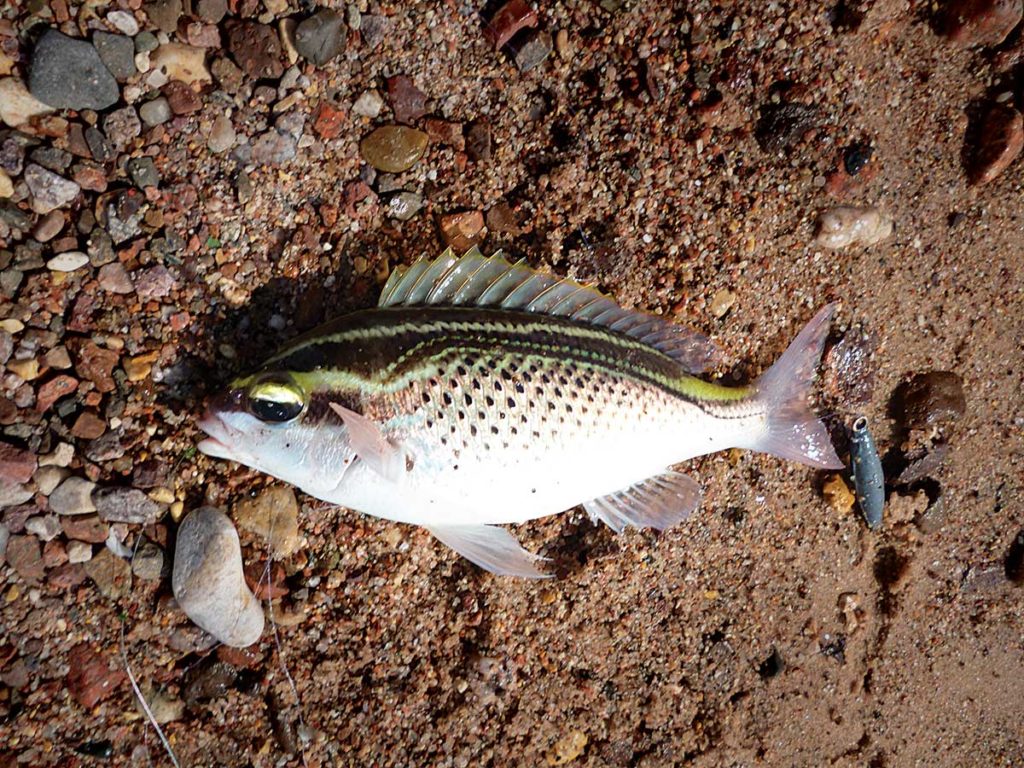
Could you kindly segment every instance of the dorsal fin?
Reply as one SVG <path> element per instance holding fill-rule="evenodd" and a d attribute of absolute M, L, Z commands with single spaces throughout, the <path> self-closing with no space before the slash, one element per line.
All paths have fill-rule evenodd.
<path fill-rule="evenodd" d="M 699 373 L 719 357 L 717 348 L 704 334 L 653 315 L 622 308 L 612 299 L 592 288 L 534 270 L 522 261 L 508 263 L 500 250 L 487 258 L 475 246 L 460 258 L 455 256 L 450 248 L 433 260 L 422 258 L 409 267 L 395 267 L 380 296 L 378 307 L 443 305 L 490 307 L 552 315 L 608 328 L 632 337 L 661 351 L 678 361 L 688 372 Z"/>

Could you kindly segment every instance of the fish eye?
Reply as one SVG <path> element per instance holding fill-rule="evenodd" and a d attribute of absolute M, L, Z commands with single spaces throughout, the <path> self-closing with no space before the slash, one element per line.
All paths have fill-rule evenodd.
<path fill-rule="evenodd" d="M 305 407 L 305 392 L 290 378 L 274 377 L 261 379 L 250 385 L 246 393 L 246 407 L 251 414 L 263 422 L 281 423 L 293 420 L 301 414 Z"/>

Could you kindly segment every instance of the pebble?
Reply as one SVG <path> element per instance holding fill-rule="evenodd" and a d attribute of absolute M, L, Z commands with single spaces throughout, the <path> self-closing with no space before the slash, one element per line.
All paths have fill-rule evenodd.
<path fill-rule="evenodd" d="M 421 159 L 427 147 L 428 137 L 426 133 L 406 126 L 396 125 L 388 125 L 377 128 L 360 142 L 360 152 L 363 158 L 377 170 L 393 173 L 398 173 L 409 169 Z"/>
<path fill-rule="evenodd" d="M 280 78 L 284 69 L 281 59 L 281 48 L 279 38 L 275 31 L 269 26 L 251 21 L 243 21 L 232 26 L 228 33 L 228 49 L 235 61 L 247 75 L 255 79 L 269 78 L 274 79 Z"/>
<path fill-rule="evenodd" d="M 165 559 L 163 550 L 153 542 L 147 540 L 139 546 L 132 559 L 131 566 L 133 574 L 142 579 L 153 581 L 162 579 Z"/>
<path fill-rule="evenodd" d="M 61 517 L 61 523 L 64 533 L 70 539 L 95 544 L 104 543 L 109 535 L 109 526 L 98 518 L 96 514 L 70 517 L 66 516 Z"/>
<path fill-rule="evenodd" d="M 521 30 L 530 27 L 536 27 L 538 23 L 538 17 L 536 12 L 526 0 L 511 0 L 500 7 L 485 26 L 484 33 L 486 38 L 498 49 L 502 48 Z"/>
<path fill-rule="evenodd" d="M 345 112 L 329 101 L 324 100 L 319 103 L 313 114 L 312 125 L 314 131 L 323 139 L 327 140 L 336 138 L 346 126 L 346 116 Z"/>
<path fill-rule="evenodd" d="M 55 272 L 72 272 L 83 267 L 89 263 L 89 257 L 80 251 L 66 251 L 58 254 L 45 263 L 48 268 Z"/>
<path fill-rule="evenodd" d="M 855 501 L 855 497 L 841 474 L 832 474 L 823 482 L 822 491 L 824 497 L 831 507 L 841 513 L 846 513 L 852 510 Z"/>
<path fill-rule="evenodd" d="M 45 214 L 51 211 L 69 204 L 77 197 L 80 191 L 80 186 L 74 182 L 64 178 L 38 165 L 30 163 L 25 169 L 24 178 L 32 197 L 32 208 L 36 213 Z"/>
<path fill-rule="evenodd" d="M 424 128 L 431 143 L 439 144 L 451 147 L 458 151 L 465 150 L 465 140 L 463 127 L 462 123 L 435 118 L 429 118 L 424 121 Z"/>
<path fill-rule="evenodd" d="M 120 32 L 130 37 L 134 37 L 139 31 L 139 25 L 134 16 L 129 12 L 122 10 L 114 10 L 107 13 L 106 18 L 107 22 Z"/>
<path fill-rule="evenodd" d="M 240 68 L 228 59 L 224 58 L 216 58 L 211 65 L 211 71 L 219 86 L 228 93 L 233 94 L 239 90 L 243 82 L 244 76 Z"/>
<path fill-rule="evenodd" d="M 898 387 L 893 396 L 893 414 L 904 429 L 924 429 L 959 419 L 966 412 L 966 400 L 962 379 L 956 373 L 949 371 L 932 371 L 916 374 Z"/>
<path fill-rule="evenodd" d="M 490 123 L 486 121 L 474 121 L 468 128 L 466 134 L 466 150 L 469 158 L 475 161 L 488 161 L 492 155 L 492 135 Z"/>
<path fill-rule="evenodd" d="M 134 292 L 134 286 L 126 269 L 122 263 L 118 262 L 112 262 L 101 267 L 98 274 L 98 281 L 101 288 L 108 293 L 121 294 L 128 294 Z"/>
<path fill-rule="evenodd" d="M 87 410 L 80 413 L 71 429 L 71 434 L 78 438 L 89 440 L 93 440 L 103 435 L 106 430 L 106 423 L 93 412 Z"/>
<path fill-rule="evenodd" d="M 202 100 L 189 85 L 179 80 L 172 80 L 163 86 L 163 94 L 167 98 L 169 106 L 173 114 L 178 115 L 192 114 L 202 108 Z"/>
<path fill-rule="evenodd" d="M 158 724 L 162 725 L 179 720 L 185 715 L 185 701 L 154 690 L 145 697 L 151 714 Z"/>
<path fill-rule="evenodd" d="M 178 21 L 182 14 L 183 8 L 181 0 L 154 0 L 143 4 L 143 10 L 156 27 L 166 33 L 171 34 L 177 31 Z"/>
<path fill-rule="evenodd" d="M 93 35 L 93 43 L 103 63 L 117 81 L 123 82 L 135 75 L 137 71 L 134 59 L 135 55 L 134 41 L 127 36 L 98 31 Z"/>
<path fill-rule="evenodd" d="M 73 476 L 67 478 L 53 490 L 49 497 L 49 509 L 59 515 L 84 515 L 97 511 L 91 497 L 96 487 L 95 483 L 80 477 Z"/>
<path fill-rule="evenodd" d="M 52 466 L 40 466 L 33 475 L 33 479 L 36 485 L 38 492 L 44 496 L 49 496 L 52 492 L 69 474 L 68 470 L 60 467 Z"/>
<path fill-rule="evenodd" d="M 138 489 L 121 487 L 97 488 L 92 495 L 92 500 L 96 510 L 101 519 L 109 523 L 123 523 L 148 525 L 156 521 L 161 511 L 159 506 L 144 493 Z"/>
<path fill-rule="evenodd" d="M 150 56 L 150 64 L 152 70 L 160 73 L 165 79 L 154 87 L 160 86 L 172 80 L 179 80 L 190 85 L 199 84 L 204 84 L 212 82 L 212 76 L 205 63 L 206 50 L 184 44 L 171 42 L 160 45 Z"/>
<path fill-rule="evenodd" d="M 709 309 L 712 315 L 717 318 L 721 318 L 725 316 L 735 304 L 737 297 L 735 293 L 727 289 L 720 289 L 714 295 L 710 303 Z"/>
<path fill-rule="evenodd" d="M 147 156 L 130 159 L 126 165 L 128 173 L 134 183 L 141 189 L 159 186 L 160 178 L 152 158 Z"/>
<path fill-rule="evenodd" d="M 269 543 L 275 557 L 286 557 L 297 550 L 299 541 L 298 524 L 298 517 L 299 506 L 293 490 L 285 486 L 271 486 L 259 492 L 256 496 L 239 501 L 234 507 L 233 516 L 239 528 L 259 535 Z"/>
<path fill-rule="evenodd" d="M 57 173 L 63 173 L 71 163 L 72 158 L 70 153 L 55 147 L 44 147 L 35 148 L 28 157 L 33 161 L 46 168 Z"/>
<path fill-rule="evenodd" d="M 96 127 L 90 126 L 85 131 L 84 136 L 92 158 L 98 162 L 104 163 L 113 160 L 116 155 L 116 151 L 113 145 L 102 131 Z"/>
<path fill-rule="evenodd" d="M 74 456 L 74 446 L 66 442 L 60 442 L 53 451 L 40 457 L 39 462 L 39 466 L 50 466 L 65 467 L 69 466 Z"/>
<path fill-rule="evenodd" d="M 388 100 L 392 109 L 396 121 L 400 123 L 411 124 L 424 115 L 427 110 L 427 99 L 425 94 L 417 88 L 409 77 L 404 75 L 397 75 L 387 79 L 386 83 Z"/>
<path fill-rule="evenodd" d="M 138 53 L 149 53 L 156 50 L 159 46 L 160 42 L 156 35 L 148 31 L 142 31 L 134 38 L 135 48 Z"/>
<path fill-rule="evenodd" d="M 978 46 L 995 46 L 1001 44 L 1020 22 L 1024 13 L 1024 2 L 1020 0 L 953 0 L 946 4 L 944 16 L 944 30 L 947 37 L 953 42 L 965 47 Z"/>
<path fill-rule="evenodd" d="M 147 299 L 159 299 L 168 296 L 175 287 L 175 279 L 164 265 L 157 265 L 134 273 L 132 277 L 135 285 L 135 289 L 140 298 Z"/>
<path fill-rule="evenodd" d="M 130 592 L 131 578 L 131 570 L 129 564 L 123 559 L 105 547 L 84 565 L 86 573 L 94 582 L 103 595 L 112 600 L 118 600 L 126 596 Z"/>
<path fill-rule="evenodd" d="M 979 134 L 979 144 L 975 152 L 969 172 L 969 178 L 972 185 L 984 185 L 995 179 L 1014 161 L 1024 148 L 1024 118 L 1021 113 L 1008 104 L 997 104 L 990 107 L 981 124 Z"/>
<path fill-rule="evenodd" d="M 223 19 L 227 12 L 227 0 L 198 0 L 195 6 L 196 14 L 203 20 L 209 23 L 216 24 Z"/>
<path fill-rule="evenodd" d="M 516 213 L 507 201 L 502 200 L 496 203 L 488 209 L 485 219 L 486 225 L 489 231 L 498 233 L 519 234 L 521 230 L 519 218 Z"/>
<path fill-rule="evenodd" d="M 36 408 L 37 412 L 44 413 L 58 400 L 75 392 L 78 385 L 77 380 L 67 375 L 59 375 L 44 384 L 38 389 Z"/>
<path fill-rule="evenodd" d="M 66 551 L 69 563 L 85 563 L 92 559 L 93 553 L 92 545 L 84 541 L 73 540 L 68 542 L 66 547 Z"/>
<path fill-rule="evenodd" d="M 300 56 L 317 66 L 322 66 L 340 55 L 344 52 L 347 36 L 347 30 L 343 18 L 334 10 L 323 8 L 297 25 L 294 34 L 294 46 Z"/>
<path fill-rule="evenodd" d="M 380 44 L 387 36 L 390 30 L 391 24 L 387 16 L 380 14 L 367 14 L 363 13 L 361 17 L 360 30 L 364 48 L 366 52 L 370 52 Z"/>
<path fill-rule="evenodd" d="M 103 110 L 116 102 L 120 96 L 119 87 L 114 77 L 104 64 L 94 46 L 88 42 L 69 37 L 54 29 L 49 29 L 41 37 L 33 50 L 29 66 L 28 86 L 31 93 L 42 102 L 58 109 L 84 109 Z"/>
<path fill-rule="evenodd" d="M 253 163 L 272 166 L 284 164 L 295 157 L 297 150 L 297 139 L 290 134 L 281 132 L 275 129 L 270 129 L 259 136 L 253 143 L 251 159 Z"/>
<path fill-rule="evenodd" d="M 74 699 L 83 707 L 90 710 L 103 700 L 109 697 L 119 689 L 127 677 L 118 664 L 112 668 L 111 661 L 102 655 L 97 648 L 88 643 L 83 642 L 73 647 L 68 653 L 67 660 L 69 669 L 65 681 L 65 686 Z"/>
<path fill-rule="evenodd" d="M 0 169 L 0 198 L 10 198 L 14 192 L 14 185 L 12 179 L 5 170 Z"/>
<path fill-rule="evenodd" d="M 352 113 L 362 116 L 374 119 L 379 115 L 384 103 L 383 99 L 378 91 L 372 89 L 362 92 L 353 104 L 352 109 Z"/>
<path fill-rule="evenodd" d="M 25 530 L 42 541 L 49 542 L 62 532 L 62 528 L 56 515 L 51 514 L 47 515 L 39 515 L 29 518 L 25 523 Z"/>
<path fill-rule="evenodd" d="M 31 485 L 20 485 L 0 480 L 0 508 L 13 507 L 23 504 L 30 500 L 34 495 L 34 491 Z"/>
<path fill-rule="evenodd" d="M 211 152 L 217 154 L 222 153 L 230 149 L 234 146 L 236 139 L 236 134 L 231 119 L 226 115 L 219 115 L 213 122 L 207 141 L 207 145 Z"/>
<path fill-rule="evenodd" d="M 102 393 L 112 391 L 115 387 L 112 375 L 113 368 L 118 365 L 121 356 L 114 350 L 102 348 L 90 340 L 78 347 L 75 369 L 80 377 L 93 382 L 97 390 Z"/>
<path fill-rule="evenodd" d="M 6 561 L 6 552 L 10 536 L 9 528 L 4 524 L 0 523 L 0 565 L 3 565 Z"/>
<path fill-rule="evenodd" d="M 133 107 L 128 106 L 114 111 L 107 115 L 103 122 L 103 128 L 107 137 L 118 151 L 123 151 L 130 144 L 133 139 L 141 134 L 142 125 L 137 113 Z"/>
<path fill-rule="evenodd" d="M 386 204 L 387 214 L 391 217 L 401 221 L 407 221 L 417 214 L 423 208 L 423 196 L 417 193 L 408 191 L 401 191 L 389 197 Z"/>
<path fill-rule="evenodd" d="M 535 30 L 530 32 L 525 40 L 518 46 L 514 56 L 515 63 L 521 72 L 526 72 L 535 68 L 548 58 L 553 49 L 553 41 L 549 32 L 542 30 Z"/>
<path fill-rule="evenodd" d="M 821 214 L 818 220 L 815 243 L 823 247 L 833 249 L 841 249 L 853 245 L 868 247 L 881 242 L 891 236 L 894 224 L 892 219 L 875 206 L 839 206 Z"/>
<path fill-rule="evenodd" d="M 29 122 L 33 118 L 53 112 L 53 108 L 42 102 L 32 95 L 21 80 L 15 77 L 0 78 L 0 120 L 10 127 L 17 127 Z M 9 171 L 16 172 L 21 169 L 14 169 L 8 168 Z"/>
<path fill-rule="evenodd" d="M 37 242 L 44 243 L 48 242 L 54 238 L 63 229 L 65 222 L 63 213 L 59 210 L 55 210 L 44 216 L 37 222 L 32 233 L 33 237 Z"/>
<path fill-rule="evenodd" d="M 459 254 L 463 253 L 483 240 L 486 233 L 484 218 L 482 213 L 479 209 L 442 215 L 439 222 L 442 235 L 446 243 Z"/>
<path fill-rule="evenodd" d="M 242 647 L 255 643 L 263 632 L 264 616 L 259 603 L 245 582 L 239 540 L 233 525 L 224 513 L 213 507 L 202 507 L 190 513 L 181 523 L 177 536 L 172 575 L 173 592 L 180 607 L 196 624 L 227 645 Z"/>
<path fill-rule="evenodd" d="M 27 582 L 36 582 L 45 577 L 45 569 L 42 558 L 42 550 L 39 542 L 34 536 L 14 535 L 9 537 L 7 544 L 5 556 L 8 564 Z"/>
<path fill-rule="evenodd" d="M 165 97 L 160 96 L 142 105 L 139 109 L 139 114 L 142 120 L 147 126 L 151 127 L 165 123 L 171 118 L 172 114 L 168 101 Z"/>
<path fill-rule="evenodd" d="M 5 442 L 0 442 L 0 480 L 20 484 L 29 483 L 37 467 L 37 459 L 31 451 L 24 450 Z"/>

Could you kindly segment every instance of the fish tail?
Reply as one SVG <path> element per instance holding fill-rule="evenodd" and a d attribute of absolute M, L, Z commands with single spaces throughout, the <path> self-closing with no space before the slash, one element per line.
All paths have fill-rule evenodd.
<path fill-rule="evenodd" d="M 782 356 L 756 383 L 756 398 L 764 407 L 767 416 L 764 429 L 744 447 L 815 467 L 837 469 L 842 467 L 825 426 L 811 406 L 810 399 L 814 379 L 832 317 L 837 305 L 833 303 L 820 310 L 791 344 Z"/>

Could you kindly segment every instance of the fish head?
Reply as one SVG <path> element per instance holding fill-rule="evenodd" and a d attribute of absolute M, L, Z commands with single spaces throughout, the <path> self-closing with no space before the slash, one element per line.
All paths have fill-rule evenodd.
<path fill-rule="evenodd" d="M 297 486 L 314 495 L 325 493 L 336 487 L 355 456 L 343 425 L 326 404 L 297 377 L 286 371 L 271 370 L 234 380 L 225 391 L 210 400 L 198 425 L 209 436 L 198 444 L 198 449 L 208 456 L 235 461 Z"/>

